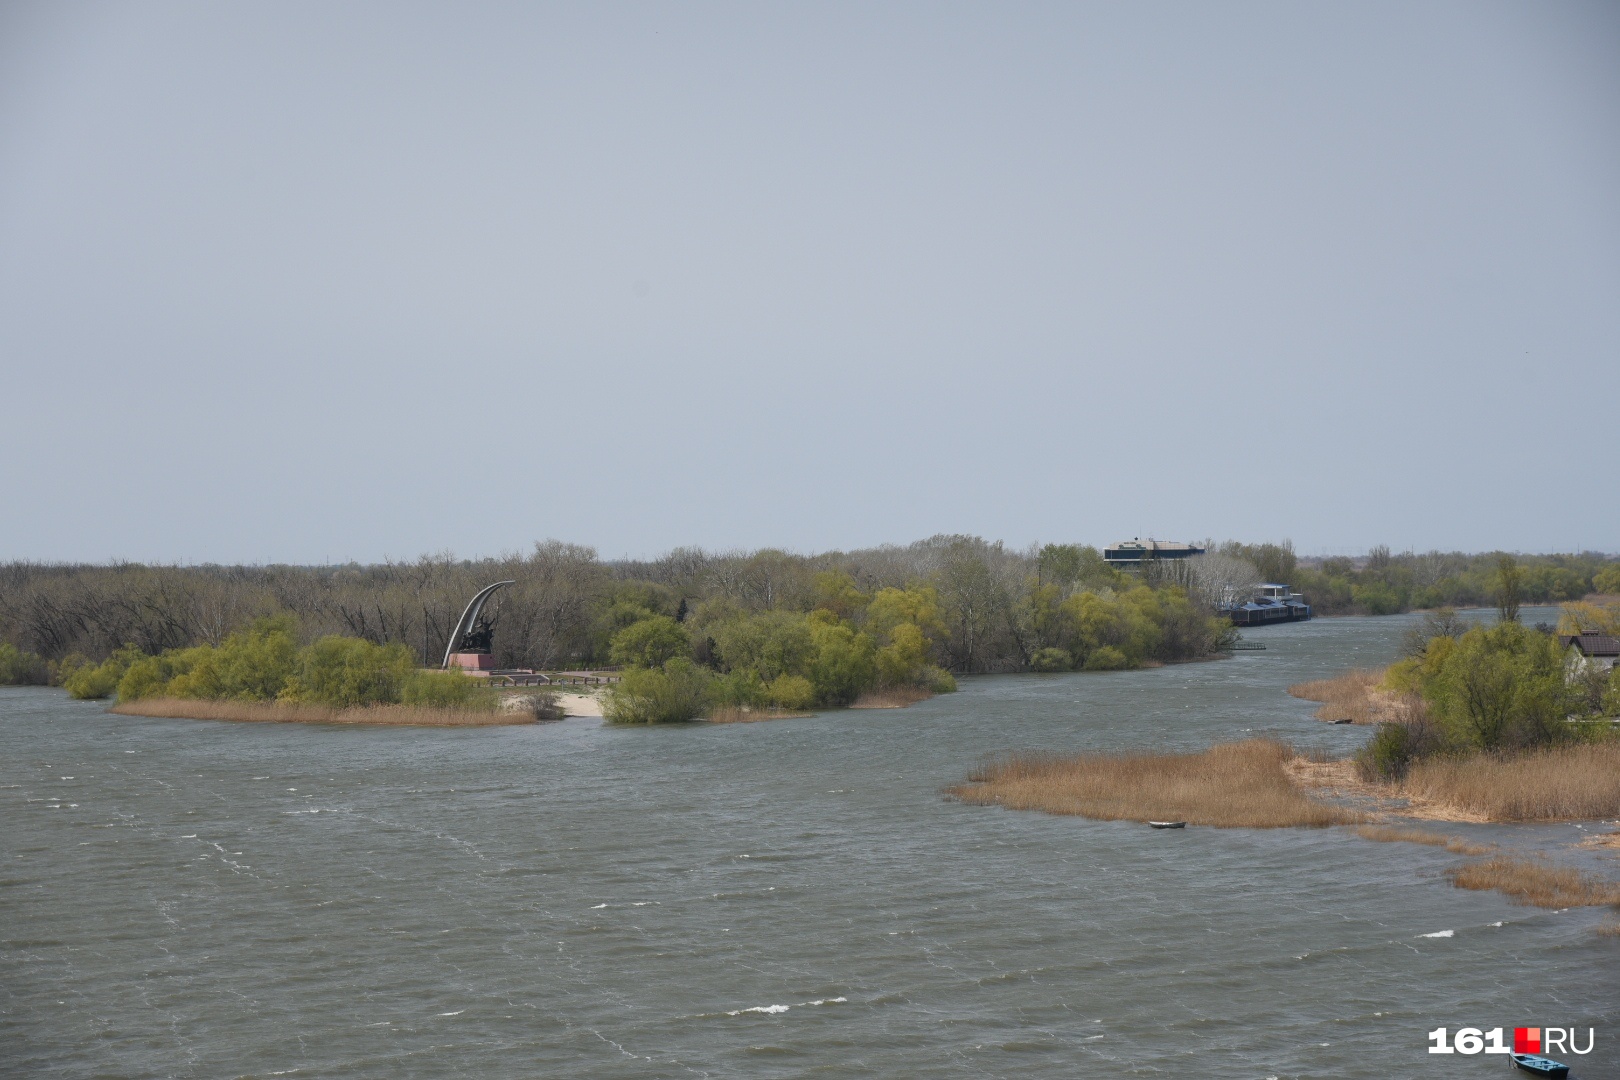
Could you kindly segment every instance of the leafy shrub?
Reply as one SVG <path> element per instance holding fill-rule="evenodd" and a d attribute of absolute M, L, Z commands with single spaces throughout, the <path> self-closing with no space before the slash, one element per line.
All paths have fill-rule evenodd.
<path fill-rule="evenodd" d="M 767 703 L 766 685 L 752 668 L 727 673 L 713 679 L 712 696 L 716 704 L 740 708 L 756 708 Z"/>
<path fill-rule="evenodd" d="M 698 718 L 708 710 L 711 702 L 712 676 L 685 658 L 673 658 L 660 668 L 631 668 L 626 670 L 621 680 L 607 689 L 604 702 L 604 715 L 609 722 L 621 724 L 681 722 Z"/>
<path fill-rule="evenodd" d="M 1123 670 L 1134 666 L 1124 652 L 1112 646 L 1105 645 L 1094 650 L 1087 656 L 1083 668 L 1088 671 L 1104 671 Z"/>
<path fill-rule="evenodd" d="M 117 695 L 120 702 L 160 696 L 168 697 L 199 696 L 182 694 L 169 688 L 177 678 L 190 672 L 202 655 L 211 650 L 204 646 L 193 649 L 169 650 L 159 656 L 146 656 L 131 664 L 117 685 Z"/>
<path fill-rule="evenodd" d="M 439 671 L 414 669 L 406 677 L 401 685 L 400 704 L 441 708 L 494 708 L 495 694 L 470 677 L 458 671 Z M 555 691 L 550 695 L 555 701 Z"/>
<path fill-rule="evenodd" d="M 524 710 L 532 714 L 537 721 L 551 721 L 565 719 L 566 712 L 559 699 L 558 692 L 550 687 L 543 687 L 522 696 L 521 703 Z"/>
<path fill-rule="evenodd" d="M 410 651 L 402 644 L 379 645 L 360 639 L 333 635 L 324 637 L 297 653 L 296 672 L 287 679 L 277 698 L 284 701 L 323 704 L 340 707 L 399 702 L 406 682 L 416 673 Z"/>
<path fill-rule="evenodd" d="M 99 665 L 92 665 L 87 662 L 73 666 L 63 680 L 62 685 L 73 698 L 84 700 L 106 698 L 114 693 L 128 668 L 144 656 L 134 645 L 127 645 L 113 653 Z"/>
<path fill-rule="evenodd" d="M 936 694 L 953 693 L 957 691 L 958 687 L 954 676 L 942 668 L 935 666 L 930 666 L 922 672 L 921 684 L 924 688 Z"/>
<path fill-rule="evenodd" d="M 1073 670 L 1074 665 L 1073 656 L 1066 650 L 1055 646 L 1039 649 L 1031 658 L 1030 665 L 1032 671 L 1041 672 L 1057 672 Z"/>
<path fill-rule="evenodd" d="M 1611 564 L 1598 571 L 1593 578 L 1593 590 L 1602 594 L 1620 594 L 1620 564 Z"/>
<path fill-rule="evenodd" d="M 35 654 L 21 650 L 10 642 L 0 642 L 0 685 L 38 685 L 48 681 L 48 668 L 44 660 Z"/>
<path fill-rule="evenodd" d="M 1357 754 L 1355 760 L 1363 779 L 1371 781 L 1396 781 L 1404 778 L 1414 761 L 1445 751 L 1446 739 L 1437 727 L 1425 721 L 1409 723 L 1384 723 L 1379 725 L 1372 738 Z"/>
<path fill-rule="evenodd" d="M 815 703 L 815 689 L 809 679 L 798 675 L 781 675 L 766 687 L 766 696 L 769 703 L 778 708 L 792 710 L 807 709 Z"/>

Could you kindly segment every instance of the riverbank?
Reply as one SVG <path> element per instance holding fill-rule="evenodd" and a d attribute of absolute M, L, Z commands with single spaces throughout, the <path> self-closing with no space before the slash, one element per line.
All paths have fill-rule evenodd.
<path fill-rule="evenodd" d="M 345 724 L 356 725 L 444 727 L 473 727 L 530 724 L 536 722 L 533 713 L 394 705 L 378 705 L 349 708 L 278 703 L 158 698 L 144 698 L 115 705 L 108 711 L 120 715 L 259 723 Z"/>

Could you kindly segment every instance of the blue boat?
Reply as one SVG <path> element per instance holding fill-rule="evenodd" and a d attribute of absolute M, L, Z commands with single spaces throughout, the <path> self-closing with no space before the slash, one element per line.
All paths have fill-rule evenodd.
<path fill-rule="evenodd" d="M 1287 584 L 1266 583 L 1258 586 L 1254 598 L 1241 604 L 1231 603 L 1221 605 L 1218 612 L 1237 626 L 1258 626 L 1276 623 L 1309 620 L 1312 616 L 1312 610 L 1299 593 L 1294 593 Z"/>
<path fill-rule="evenodd" d="M 1569 1066 L 1555 1060 L 1537 1055 L 1515 1053 L 1510 1056 L 1514 1065 L 1521 1070 L 1540 1076 L 1559 1078 L 1567 1077 L 1569 1073 Z"/>

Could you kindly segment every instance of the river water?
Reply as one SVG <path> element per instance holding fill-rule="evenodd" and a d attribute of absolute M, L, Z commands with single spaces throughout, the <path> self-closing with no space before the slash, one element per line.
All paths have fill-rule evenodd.
<path fill-rule="evenodd" d="M 1368 729 L 1322 725 L 1285 685 L 1391 659 L 1408 617 L 1327 620 L 1249 632 L 1268 649 L 1216 662 L 1125 673 L 972 678 L 960 692 L 903 710 L 838 712 L 770 723 L 625 730 L 588 720 L 495 729 L 360 729 L 123 718 L 46 689 L 0 689 L 0 781 L 5 867 L 0 883 L 0 1072 L 7 1076 L 144 1077 L 1374 1077 L 1502 1075 L 1505 1058 L 1427 1055 L 1428 1029 L 1559 1025 L 1596 1029 L 1596 1051 L 1575 1060 L 1580 1077 L 1620 1077 L 1620 940 L 1595 935 L 1601 911 L 1546 912 L 1451 888 L 1440 875 L 1459 858 L 1429 847 L 1365 842 L 1348 830 L 1150 830 L 1142 826 L 959 806 L 939 793 L 985 755 L 1010 749 L 1191 748 L 1255 733 L 1348 752 Z M 1565 824 L 1515 833 L 1556 842 L 1583 834 Z"/>

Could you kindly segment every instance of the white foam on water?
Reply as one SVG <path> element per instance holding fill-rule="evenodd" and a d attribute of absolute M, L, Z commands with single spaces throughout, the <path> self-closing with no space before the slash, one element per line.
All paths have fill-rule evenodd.
<path fill-rule="evenodd" d="M 593 905 L 592 910 L 605 908 L 608 906 L 605 902 L 597 905 Z"/>
<path fill-rule="evenodd" d="M 466 1011 L 465 1009 L 452 1012 L 444 1012 L 436 1015 L 442 1017 L 451 1017 L 460 1015 Z"/>
<path fill-rule="evenodd" d="M 749 1013 L 770 1014 L 777 1014 L 784 1013 L 795 1007 L 823 1006 L 828 1005 L 846 1003 L 848 999 L 842 996 L 797 1003 L 798 1006 L 778 1005 L 759 1006 L 724 1012 L 725 1016 L 737 1016 Z"/>
<path fill-rule="evenodd" d="M 1455 930 L 1444 930 L 1442 931 L 1420 935 L 1418 937 L 1427 938 L 1450 938 L 1454 936 Z"/>
<path fill-rule="evenodd" d="M 1505 925 L 1505 921 L 1498 921 L 1487 925 L 1491 927 L 1502 927 Z"/>

